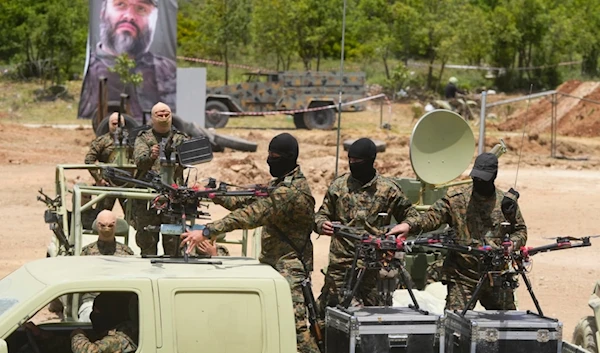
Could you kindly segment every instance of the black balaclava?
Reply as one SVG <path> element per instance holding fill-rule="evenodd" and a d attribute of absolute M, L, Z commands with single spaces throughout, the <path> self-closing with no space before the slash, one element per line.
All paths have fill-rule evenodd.
<path fill-rule="evenodd" d="M 494 182 L 497 176 L 498 166 L 498 158 L 494 154 L 487 152 L 488 153 L 483 153 L 478 156 L 475 161 L 474 166 L 470 174 L 473 179 L 473 191 L 479 195 L 486 197 L 491 197 L 495 191 L 495 187 Z"/>
<path fill-rule="evenodd" d="M 132 294 L 125 292 L 103 292 L 94 299 L 93 306 L 93 310 L 90 314 L 90 319 L 94 331 L 98 333 L 102 333 L 112 329 L 117 325 L 127 319 L 129 299 Z"/>
<path fill-rule="evenodd" d="M 360 181 L 363 185 L 369 182 L 375 177 L 376 171 L 374 168 L 374 163 L 377 153 L 375 144 L 370 138 L 361 138 L 354 142 L 350 147 L 348 153 L 348 157 L 362 159 L 362 162 L 353 163 L 349 163 L 349 167 L 351 172 L 352 177 Z"/>
<path fill-rule="evenodd" d="M 270 174 L 274 177 L 279 179 L 297 167 L 297 160 L 299 152 L 298 143 L 294 137 L 288 133 L 283 133 L 274 137 L 269 144 L 269 151 L 280 155 L 280 157 L 268 157 L 267 162 L 270 168 Z"/>
<path fill-rule="evenodd" d="M 487 181 L 477 178 L 473 178 L 473 191 L 478 194 L 485 197 L 489 197 L 493 195 L 495 191 L 495 187 L 494 182 L 496 178 L 496 174 L 491 180 Z"/>

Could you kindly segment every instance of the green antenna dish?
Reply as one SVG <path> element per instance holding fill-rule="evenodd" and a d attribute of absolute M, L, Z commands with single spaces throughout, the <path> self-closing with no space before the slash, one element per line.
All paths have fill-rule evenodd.
<path fill-rule="evenodd" d="M 447 183 L 461 175 L 471 163 L 475 150 L 475 140 L 473 132 L 467 122 L 459 115 L 451 111 L 442 109 L 429 112 L 422 116 L 413 128 L 410 143 L 410 158 L 413 169 L 418 178 L 427 184 L 438 185 Z"/>

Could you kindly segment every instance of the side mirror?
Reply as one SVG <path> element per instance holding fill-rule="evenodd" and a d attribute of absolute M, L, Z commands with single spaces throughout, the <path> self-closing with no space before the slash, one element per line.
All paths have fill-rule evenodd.
<path fill-rule="evenodd" d="M 0 353 L 8 353 L 8 347 L 6 341 L 4 339 L 0 339 Z"/>

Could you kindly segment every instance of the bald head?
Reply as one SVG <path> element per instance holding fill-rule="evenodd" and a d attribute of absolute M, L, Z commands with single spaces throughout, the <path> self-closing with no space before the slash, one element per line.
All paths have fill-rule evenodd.
<path fill-rule="evenodd" d="M 109 118 L 109 131 L 113 134 L 116 130 L 118 126 L 119 114 L 118 112 L 115 112 L 111 114 Z M 124 119 L 122 115 L 121 118 L 121 124 L 124 125 Z"/>
<path fill-rule="evenodd" d="M 108 241 L 114 241 L 115 237 L 116 227 L 116 220 L 117 220 L 116 216 L 112 211 L 108 210 L 103 210 L 97 215 L 96 220 L 96 224 L 98 231 L 99 236 L 99 240 Z"/>
<path fill-rule="evenodd" d="M 170 107 L 164 103 L 159 102 L 153 106 L 151 112 L 152 116 L 152 120 L 153 130 L 159 133 L 165 133 L 170 131 L 172 122 L 172 116 Z"/>

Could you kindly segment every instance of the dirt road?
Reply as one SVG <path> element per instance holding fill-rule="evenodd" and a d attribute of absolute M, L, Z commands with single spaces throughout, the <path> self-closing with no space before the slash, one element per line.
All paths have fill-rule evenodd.
<path fill-rule="evenodd" d="M 0 167 L 2 174 L 0 203 L 0 278 L 30 260 L 44 257 L 51 233 L 43 222 L 44 205 L 36 201 L 36 191 L 42 187 L 53 196 L 55 163 L 80 163 L 93 136 L 90 130 L 71 131 L 45 128 L 41 129 L 25 128 L 9 124 L 0 124 Z M 528 152 L 523 158 L 518 175 L 518 188 L 521 194 L 520 205 L 529 230 L 529 245 L 534 246 L 553 242 L 542 238 L 563 235 L 581 236 L 599 233 L 596 205 L 600 204 L 600 172 L 594 170 L 599 163 L 596 143 L 588 141 L 563 142 L 576 146 L 591 159 L 584 162 L 549 159 L 546 145 L 539 143 L 540 139 L 529 139 L 525 147 Z M 578 319 L 591 313 L 586 303 L 595 281 L 600 279 L 600 239 L 593 239 L 593 247 L 536 255 L 530 276 L 535 292 L 546 315 L 559 318 L 564 324 L 564 336 L 568 340 Z M 251 139 L 260 143 L 257 153 L 224 152 L 216 154 L 209 167 L 198 168 L 199 178 L 211 176 L 233 183 L 268 181 L 268 171 L 265 161 L 267 144 L 270 138 L 283 131 L 265 130 L 257 131 L 233 130 L 228 133 Z M 335 136 L 333 132 L 311 131 L 289 131 L 297 136 L 300 142 L 301 164 L 310 181 L 317 203 L 321 203 L 325 189 L 333 177 L 335 161 Z M 408 136 L 378 130 L 372 136 L 388 142 L 388 149 L 378 157 L 377 168 L 385 174 L 413 176 L 408 156 Z M 501 158 L 498 186 L 505 190 L 514 185 L 518 157 L 514 149 Z M 329 238 L 312 236 L 315 243 L 315 288 L 321 288 L 322 278 L 318 271 L 326 265 Z M 522 283 L 518 293 L 520 309 L 535 309 Z M 73 181 L 91 182 L 87 173 L 77 172 L 68 176 Z M 363 134 L 359 131 L 344 132 L 343 138 L 358 137 Z M 347 171 L 347 161 L 343 153 L 339 171 Z M 213 208 L 213 217 L 221 217 L 225 211 Z M 238 250 L 232 246 L 232 253 L 236 254 Z"/>

